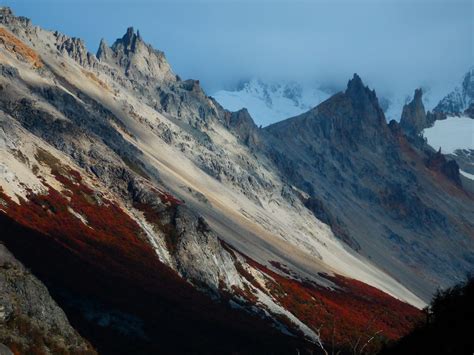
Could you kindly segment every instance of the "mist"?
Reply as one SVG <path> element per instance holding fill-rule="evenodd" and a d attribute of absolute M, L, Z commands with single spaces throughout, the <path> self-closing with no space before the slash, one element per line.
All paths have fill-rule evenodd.
<path fill-rule="evenodd" d="M 194 1 L 63 1 L 14 0 L 1 2 L 11 7 L 16 14 L 30 17 L 35 24 L 84 39 L 89 50 L 95 52 L 102 36 L 110 45 L 117 38 L 122 36 L 129 25 L 139 29 L 142 37 L 156 48 L 164 51 L 175 72 L 183 78 L 199 79 L 208 93 L 224 88 L 233 88 L 239 81 L 255 77 L 268 80 L 316 81 L 324 86 L 336 89 L 342 88 L 355 71 L 366 83 L 384 96 L 397 92 L 410 92 L 416 87 L 445 87 L 449 90 L 474 63 L 473 38 L 473 6 L 470 0 L 429 1 L 425 0 L 399 1 L 384 0 L 342 1 L 229 1 L 198 0 Z"/>

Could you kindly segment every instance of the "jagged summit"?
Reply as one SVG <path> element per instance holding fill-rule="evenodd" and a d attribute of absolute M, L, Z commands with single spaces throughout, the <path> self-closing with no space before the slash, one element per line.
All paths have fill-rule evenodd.
<path fill-rule="evenodd" d="M 410 103 L 406 104 L 403 108 L 400 125 L 403 130 L 410 135 L 415 135 L 422 131 L 421 130 L 425 128 L 427 123 L 426 120 L 426 114 L 424 105 L 422 100 L 423 92 L 421 88 L 415 90 L 413 99 Z"/>
<path fill-rule="evenodd" d="M 414 96 L 412 101 L 405 105 L 404 105 L 400 122 L 400 126 L 405 133 L 409 136 L 414 137 L 420 134 L 424 129 L 432 126 L 436 120 L 441 120 L 447 118 L 444 113 L 435 111 L 435 112 L 426 111 L 423 101 L 423 90 L 420 88 L 415 90 Z"/>
<path fill-rule="evenodd" d="M 98 50 L 96 54 L 96 56 L 98 59 L 107 60 L 110 53 L 110 48 L 107 44 L 104 38 L 102 38 L 100 42 Z"/>
<path fill-rule="evenodd" d="M 25 26 L 29 26 L 31 25 L 31 21 L 29 18 L 21 16 L 16 16 L 13 12 L 10 7 L 2 6 L 0 6 L 0 23 L 7 24 L 17 24 Z"/>
<path fill-rule="evenodd" d="M 129 27 L 124 35 L 121 39 L 117 39 L 113 45 L 112 44 L 112 49 L 115 51 L 120 49 L 121 46 L 126 54 L 130 52 L 135 52 L 137 49 L 138 42 L 142 41 L 138 30 L 136 34 L 133 27 Z"/>
<path fill-rule="evenodd" d="M 0 17 L 13 15 L 13 13 L 10 7 L 1 6 L 0 9 Z"/>
<path fill-rule="evenodd" d="M 354 149 L 358 146 L 367 146 L 372 148 L 387 139 L 388 128 L 383 111 L 380 106 L 376 94 L 365 85 L 359 75 L 354 74 L 353 78 L 348 81 L 347 88 L 344 92 L 337 93 L 311 110 L 299 116 L 268 126 L 268 131 L 280 136 L 290 134 L 296 136 L 309 136 L 311 131 L 312 139 L 324 139 L 335 144 L 342 145 L 350 149 Z"/>
<path fill-rule="evenodd" d="M 97 54 L 97 59 L 101 62 L 106 63 L 114 67 L 117 67 L 124 71 L 127 76 L 135 80 L 158 81 L 168 80 L 175 81 L 176 77 L 167 61 L 163 52 L 155 49 L 150 45 L 144 42 L 139 32 L 135 32 L 134 27 L 128 27 L 124 35 L 113 43 L 111 47 L 106 44 L 105 40 L 101 40 Z"/>
<path fill-rule="evenodd" d="M 349 80 L 347 86 L 346 93 L 352 91 L 357 91 L 364 90 L 366 87 L 363 83 L 361 78 L 360 77 L 357 73 L 353 73 L 353 78 Z"/>
<path fill-rule="evenodd" d="M 375 90 L 370 90 L 368 86 L 365 86 L 359 75 L 355 73 L 350 81 L 349 80 L 345 94 L 351 101 L 357 117 L 364 120 L 370 119 L 374 121 L 381 121 L 385 122 L 385 118 L 383 114 L 383 111 L 380 106 L 376 95 Z"/>
<path fill-rule="evenodd" d="M 371 99 L 371 100 L 376 99 L 376 97 L 375 90 L 370 90 L 368 86 L 364 85 L 364 84 L 360 76 L 356 73 L 354 73 L 353 78 L 348 81 L 347 87 L 345 93 L 345 94 L 351 96 L 349 97 L 357 98 L 361 95 L 365 95 Z"/>

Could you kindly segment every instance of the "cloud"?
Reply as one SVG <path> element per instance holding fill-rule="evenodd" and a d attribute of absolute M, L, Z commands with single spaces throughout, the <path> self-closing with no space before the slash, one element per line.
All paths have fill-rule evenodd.
<path fill-rule="evenodd" d="M 139 29 L 143 37 L 157 48 L 164 50 L 175 71 L 183 77 L 199 78 L 209 92 L 233 85 L 243 78 L 257 77 L 274 79 L 315 80 L 327 86 L 342 87 L 353 72 L 358 72 L 377 92 L 387 93 L 403 90 L 411 91 L 414 87 L 444 85 L 448 87 L 458 80 L 470 65 L 474 64 L 472 19 L 474 15 L 472 1 L 385 0 L 341 1 L 200 0 L 156 1 L 59 1 L 13 0 L 4 2 L 12 6 L 17 14 L 31 17 L 34 23 L 72 35 L 84 38 L 89 48 L 94 52 L 102 36 L 110 43 L 122 35 L 129 24 Z"/>

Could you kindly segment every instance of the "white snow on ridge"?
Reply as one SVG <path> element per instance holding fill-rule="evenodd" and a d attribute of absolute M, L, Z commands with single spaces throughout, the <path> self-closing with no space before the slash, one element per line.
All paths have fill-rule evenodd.
<path fill-rule="evenodd" d="M 458 171 L 460 172 L 460 174 L 469 179 L 474 181 L 474 175 L 466 172 L 462 170 Z"/>
<path fill-rule="evenodd" d="M 265 126 L 300 114 L 308 111 L 330 97 L 334 92 L 330 92 L 320 89 L 318 83 L 308 84 L 301 84 L 293 82 L 267 82 L 253 78 L 235 90 L 220 90 L 211 95 L 225 108 L 231 111 L 236 111 L 246 107 L 257 125 Z M 414 88 L 413 91 L 399 92 L 380 96 L 379 100 L 384 111 L 387 121 L 393 120 L 400 121 L 403 106 L 413 100 Z M 444 96 L 447 88 L 441 87 L 435 88 L 423 88 L 423 102 L 426 110 L 432 110 Z"/>
<path fill-rule="evenodd" d="M 223 107 L 231 111 L 236 111 L 246 107 L 257 125 L 266 126 L 284 119 L 298 115 L 309 110 L 328 98 L 330 94 L 316 87 L 306 86 L 294 83 L 266 83 L 260 80 L 254 79 L 242 85 L 243 87 L 234 91 L 220 90 L 212 95 Z"/>
<path fill-rule="evenodd" d="M 462 116 L 460 117 L 449 117 L 445 120 L 440 120 L 435 122 L 434 126 L 424 130 L 423 133 L 424 136 L 432 147 L 437 150 L 441 148 L 442 152 L 446 154 L 451 154 L 458 149 L 469 149 L 474 150 L 474 119 Z"/>

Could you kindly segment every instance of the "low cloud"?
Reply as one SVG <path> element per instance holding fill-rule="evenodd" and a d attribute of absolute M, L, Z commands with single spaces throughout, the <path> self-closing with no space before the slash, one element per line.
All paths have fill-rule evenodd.
<path fill-rule="evenodd" d="M 448 90 L 474 62 L 472 17 L 473 7 L 471 0 L 428 1 L 424 0 L 406 1 L 376 0 L 356 1 L 234 1 L 190 0 L 172 1 L 47 1 L 3 1 L 12 7 L 17 14 L 31 17 L 36 24 L 52 29 L 58 29 L 67 34 L 84 38 L 90 50 L 95 51 L 102 36 L 110 43 L 123 34 L 128 25 L 139 29 L 144 39 L 165 52 L 175 71 L 183 78 L 199 78 L 210 94 L 219 88 L 235 86 L 240 80 L 255 77 L 274 80 L 287 79 L 302 81 L 316 81 L 326 86 L 341 88 L 355 71 L 359 73 L 367 83 L 384 95 L 402 90 L 409 91 L 418 86 L 445 86 Z"/>

